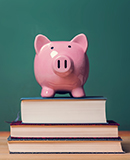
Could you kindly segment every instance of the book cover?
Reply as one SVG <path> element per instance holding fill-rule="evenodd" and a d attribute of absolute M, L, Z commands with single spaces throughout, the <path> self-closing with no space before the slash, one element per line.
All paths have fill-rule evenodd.
<path fill-rule="evenodd" d="M 103 96 L 86 96 L 84 97 L 23 97 L 22 96 L 21 101 L 24 100 L 76 100 L 74 99 L 79 100 L 107 100 L 107 98 Z"/>

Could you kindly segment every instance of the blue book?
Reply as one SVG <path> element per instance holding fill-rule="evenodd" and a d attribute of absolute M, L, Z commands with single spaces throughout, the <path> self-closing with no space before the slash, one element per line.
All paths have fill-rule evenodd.
<path fill-rule="evenodd" d="M 13 139 L 10 137 L 8 138 L 8 142 L 9 152 L 12 154 L 120 154 L 124 153 L 122 149 L 121 144 L 122 139 L 120 137 L 114 138 L 57 138 L 43 138 L 39 139 L 35 138 L 21 139 L 22 138 L 17 139 Z"/>
<path fill-rule="evenodd" d="M 25 98 L 21 98 L 21 114 L 22 122 L 25 123 L 35 123 L 54 124 L 73 124 L 98 123 L 107 123 L 106 118 L 106 110 L 105 112 L 106 104 L 106 98 L 101 96 L 93 97 L 94 96 L 90 96 L 88 97 L 79 98 L 65 97 L 45 98 L 39 97 L 29 98 L 31 97 Z"/>

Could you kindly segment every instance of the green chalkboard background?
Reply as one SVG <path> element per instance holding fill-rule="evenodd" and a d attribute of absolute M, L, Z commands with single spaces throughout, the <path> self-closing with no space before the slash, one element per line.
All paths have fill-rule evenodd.
<path fill-rule="evenodd" d="M 40 96 L 40 88 L 35 79 L 33 69 L 33 63 L 35 55 L 34 47 L 33 45 L 35 36 L 40 33 L 45 34 L 51 41 L 69 41 L 76 35 L 80 33 L 86 34 L 89 42 L 88 55 L 90 63 L 90 72 L 88 80 L 85 85 L 86 95 L 93 96 L 103 95 L 108 98 L 107 101 L 107 119 L 111 119 L 117 121 L 120 125 L 119 130 L 130 130 L 130 0 L 0 0 L 0 131 L 9 131 L 9 124 L 7 124 L 3 121 L 12 121 L 15 119 L 20 108 L 20 97 L 36 97 Z"/>

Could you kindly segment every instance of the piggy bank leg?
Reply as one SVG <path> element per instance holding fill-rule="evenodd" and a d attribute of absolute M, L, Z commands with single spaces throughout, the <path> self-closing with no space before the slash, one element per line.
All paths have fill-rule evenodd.
<path fill-rule="evenodd" d="M 75 97 L 84 97 L 85 95 L 84 89 L 81 87 L 77 88 L 76 88 L 71 91 L 72 96 Z"/>
<path fill-rule="evenodd" d="M 50 88 L 44 86 L 43 88 L 42 86 L 41 96 L 44 97 L 53 97 L 54 95 L 54 90 Z"/>

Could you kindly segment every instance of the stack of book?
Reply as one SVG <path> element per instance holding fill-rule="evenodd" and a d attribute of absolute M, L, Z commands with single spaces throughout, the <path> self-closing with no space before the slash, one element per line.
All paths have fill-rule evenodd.
<path fill-rule="evenodd" d="M 10 125 L 10 135 L 8 138 L 8 145 L 10 153 L 42 153 L 46 154 L 53 153 L 67 153 L 71 154 L 84 153 L 124 153 L 122 149 L 121 144 L 122 139 L 118 135 L 118 124 L 111 120 L 106 121 L 106 98 L 102 97 L 87 97 L 83 98 L 21 98 L 21 117 L 22 121 L 12 122 Z"/>

